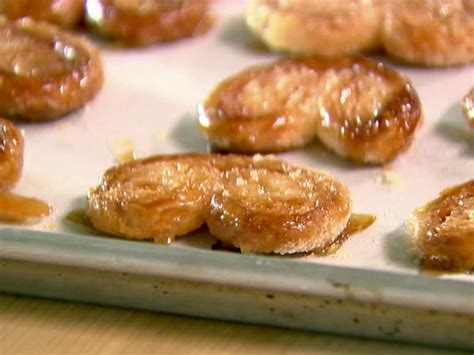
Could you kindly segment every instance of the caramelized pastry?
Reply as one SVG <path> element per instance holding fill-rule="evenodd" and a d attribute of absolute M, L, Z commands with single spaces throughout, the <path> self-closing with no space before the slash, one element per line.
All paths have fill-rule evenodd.
<path fill-rule="evenodd" d="M 221 172 L 222 184 L 215 191 L 206 221 L 211 233 L 221 240 L 238 248 L 245 253 L 270 253 L 287 254 L 301 252 L 306 252 L 325 247 L 332 243 L 345 228 L 351 213 L 351 202 L 349 192 L 345 185 L 328 175 L 292 166 L 274 158 L 261 156 L 247 157 L 230 155 L 216 161 L 216 165 Z"/>
<path fill-rule="evenodd" d="M 444 190 L 436 199 L 417 209 L 412 213 L 408 222 L 408 227 L 413 243 L 423 260 L 424 265 L 431 268 L 448 270 L 469 271 L 474 270 L 474 179 L 464 183 Z"/>
<path fill-rule="evenodd" d="M 444 66 L 464 64 L 474 60 L 474 6 L 472 0 L 411 0 L 402 2 L 401 6 L 397 6 L 387 13 L 384 24 L 383 39 L 383 46 L 389 54 L 409 63 L 433 66 Z"/>
<path fill-rule="evenodd" d="M 23 164 L 24 142 L 23 136 L 19 130 L 14 124 L 7 120 L 0 118 L 0 192 L 8 190 L 14 186 L 19 179 L 21 175 Z"/>
<path fill-rule="evenodd" d="M 466 95 L 461 104 L 466 118 L 471 127 L 474 128 L 474 86 L 467 95 Z"/>
<path fill-rule="evenodd" d="M 186 234 L 198 228 L 205 222 L 213 235 L 225 242 L 239 248 L 246 253 L 273 253 L 286 254 L 326 248 L 333 243 L 346 226 L 351 213 L 351 203 L 349 191 L 344 184 L 328 175 L 292 166 L 272 157 L 255 156 L 183 154 L 172 156 L 158 156 L 121 165 L 108 170 L 99 186 L 91 190 L 88 196 L 87 216 L 96 229 L 113 235 L 134 239 L 152 239 L 161 243 L 171 243 L 175 237 Z"/>
<path fill-rule="evenodd" d="M 30 17 L 36 20 L 49 22 L 65 28 L 74 28 L 82 22 L 84 14 L 84 0 L 0 0 L 0 14 L 3 14 L 10 19 L 18 19 L 24 17 Z"/>
<path fill-rule="evenodd" d="M 101 35 L 133 46 L 148 45 L 156 42 L 171 41 L 185 37 L 189 37 L 199 33 L 207 18 L 208 0 L 176 0 L 172 1 L 160 0 L 86 0 L 86 19 L 91 28 Z"/>
<path fill-rule="evenodd" d="M 285 0 L 253 0 L 248 7 L 247 16 L 247 23 L 250 29 L 260 37 L 271 49 L 293 53 L 325 57 L 338 57 L 374 48 L 379 45 L 382 26 L 384 9 L 377 0 Z"/>
<path fill-rule="evenodd" d="M 284 150 L 303 146 L 317 136 L 323 143 L 340 155 L 362 163 L 383 163 L 389 161 L 409 146 L 413 138 L 415 130 L 421 119 L 421 104 L 413 87 L 407 78 L 378 62 L 362 58 L 347 58 L 334 61 L 325 61 L 313 59 L 284 59 L 265 66 L 251 68 L 222 82 L 199 108 L 199 126 L 211 143 L 220 149 L 236 152 L 267 152 Z"/>
<path fill-rule="evenodd" d="M 176 236 L 184 235 L 198 228 L 203 224 L 211 198 L 212 190 L 218 179 L 218 172 L 211 166 L 207 155 L 190 154 L 171 156 L 160 156 L 142 160 L 138 160 L 109 169 L 104 175 L 99 186 L 91 190 L 88 196 L 87 216 L 94 227 L 99 230 L 113 235 L 136 239 L 153 239 L 157 242 L 168 244 L 172 242 Z"/>
<path fill-rule="evenodd" d="M 101 87 L 103 79 L 102 65 L 97 51 L 82 38 L 63 32 L 51 25 L 26 18 L 11 23 L 0 17 L 0 83 L 0 114 L 30 121 L 44 121 L 58 118 L 81 107 L 94 98 Z"/>

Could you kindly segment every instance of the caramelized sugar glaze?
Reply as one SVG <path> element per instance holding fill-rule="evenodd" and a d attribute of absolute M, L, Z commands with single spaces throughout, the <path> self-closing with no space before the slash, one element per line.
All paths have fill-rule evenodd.
<path fill-rule="evenodd" d="M 11 222 L 19 222 L 44 217 L 50 214 L 52 210 L 50 205 L 43 201 L 35 198 L 27 197 L 7 192 L 0 192 L 0 220 Z"/>
<path fill-rule="evenodd" d="M 24 140 L 20 130 L 10 121 L 0 118 L 0 220 L 15 221 L 41 217 L 50 214 L 50 206 L 40 200 L 32 198 L 24 197 L 7 192 L 10 189 L 15 185 L 20 178 L 23 166 Z"/>
<path fill-rule="evenodd" d="M 205 29 L 207 20 L 208 0 L 175 0 L 171 1 L 155 0 L 86 0 L 86 16 L 89 27 L 102 36 L 113 39 L 132 46 L 148 45 L 157 42 L 171 41 L 196 35 Z"/>
<path fill-rule="evenodd" d="M 285 59 L 266 65 L 253 67 L 223 81 L 210 94 L 203 105 L 199 106 L 199 127 L 212 144 L 223 150 L 248 153 L 282 151 L 302 146 L 317 137 L 329 148 L 338 154 L 360 163 L 383 163 L 391 160 L 410 145 L 416 129 L 422 118 L 421 104 L 414 88 L 406 77 L 378 62 L 364 58 L 347 58 L 334 61 L 325 61 L 313 59 Z"/>
<path fill-rule="evenodd" d="M 81 38 L 61 31 L 57 28 L 49 24 L 36 22 L 27 18 L 12 23 L 0 17 L 0 83 L 0 113 L 5 115 L 30 121 L 44 121 L 58 118 L 81 107 L 87 102 L 95 97 L 102 85 L 103 77 L 102 65 L 97 51 Z"/>
<path fill-rule="evenodd" d="M 334 241 L 347 225 L 351 212 L 350 194 L 344 184 L 325 174 L 292 166 L 272 157 L 205 154 L 183 154 L 174 156 L 160 156 L 132 162 L 107 170 L 100 185 L 89 192 L 88 199 L 87 216 L 96 229 L 121 237 L 137 239 L 153 239 L 158 242 L 169 243 L 177 236 L 187 234 L 206 222 L 212 234 L 221 240 L 246 252 L 284 254 L 310 251 Z"/>
<path fill-rule="evenodd" d="M 85 0 L 0 0 L 0 13 L 13 20 L 25 17 L 30 17 L 36 20 L 49 22 L 65 28 L 73 28 L 77 26 L 83 21 L 84 15 L 84 6 Z"/>
<path fill-rule="evenodd" d="M 408 227 L 414 245 L 421 256 L 424 267 L 445 270 L 459 270 L 470 271 L 474 270 L 474 179 L 442 191 L 436 199 L 417 209 L 412 213 L 408 223 Z"/>

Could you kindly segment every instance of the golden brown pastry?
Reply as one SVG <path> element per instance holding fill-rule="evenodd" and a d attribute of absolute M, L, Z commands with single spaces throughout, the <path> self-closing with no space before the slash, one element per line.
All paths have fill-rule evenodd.
<path fill-rule="evenodd" d="M 20 130 L 11 122 L 0 117 L 0 192 L 6 191 L 13 187 L 20 178 L 23 166 L 24 140 Z"/>
<path fill-rule="evenodd" d="M 273 157 L 202 154 L 184 154 L 172 156 L 158 156 L 125 164 L 108 170 L 99 186 L 91 190 L 88 197 L 87 215 L 95 229 L 118 236 L 135 239 L 152 239 L 161 243 L 170 243 L 175 237 L 191 232 L 205 223 L 217 238 L 239 248 L 244 252 L 285 254 L 310 251 L 316 248 L 324 248 L 331 244 L 344 229 L 349 219 L 351 211 L 350 195 L 345 185 L 328 175 L 289 165 Z"/>
<path fill-rule="evenodd" d="M 84 14 L 84 0 L 0 0 L 0 13 L 13 20 L 25 17 L 30 17 L 36 20 L 49 22 L 65 28 L 72 28 L 77 26 L 82 22 Z"/>
<path fill-rule="evenodd" d="M 86 0 L 86 19 L 89 26 L 101 36 L 117 40 L 125 44 L 134 46 L 147 45 L 157 42 L 171 41 L 186 37 L 190 37 L 201 32 L 207 19 L 208 0 L 176 0 L 172 1 L 160 0 Z"/>
<path fill-rule="evenodd" d="M 218 179 L 218 172 L 211 165 L 206 155 L 192 154 L 171 156 L 158 156 L 143 160 L 138 160 L 111 168 L 105 173 L 99 186 L 91 190 L 88 196 L 87 216 L 94 227 L 101 231 L 118 236 L 135 239 L 152 239 L 156 242 L 168 244 L 172 242 L 176 236 L 184 235 L 198 228 L 203 224 L 211 198 L 212 190 Z"/>
<path fill-rule="evenodd" d="M 267 253 L 288 254 L 302 252 L 309 252 L 315 249 L 322 249 L 332 244 L 346 226 L 351 214 L 351 206 L 350 193 L 344 184 L 328 175 L 289 165 L 276 158 L 259 156 L 250 157 L 230 155 L 217 161 L 216 165 L 221 172 L 222 184 L 215 190 L 206 222 L 212 234 L 221 240 L 240 249 L 244 253 Z"/>
<path fill-rule="evenodd" d="M 466 95 L 462 101 L 461 105 L 464 112 L 466 119 L 473 129 L 474 127 L 474 86 Z"/>
<path fill-rule="evenodd" d="M 400 6 L 396 6 L 386 14 L 383 35 L 383 46 L 389 54 L 403 61 L 415 64 L 431 66 L 446 66 L 464 64 L 474 60 L 474 6 L 472 0 L 411 0 L 401 2 Z"/>
<path fill-rule="evenodd" d="M 271 49 L 293 53 L 325 57 L 338 57 L 374 48 L 379 46 L 382 26 L 384 9 L 377 0 L 256 0 L 252 0 L 247 11 L 247 23 L 250 29 L 266 43 Z"/>
<path fill-rule="evenodd" d="M 467 271 L 474 270 L 474 179 L 465 183 L 443 190 L 436 199 L 417 209 L 412 213 L 408 222 L 408 227 L 414 245 L 421 256 L 425 265 L 431 268 L 450 270 L 463 270 Z"/>
<path fill-rule="evenodd" d="M 102 85 L 103 77 L 103 71 L 99 54 L 88 42 L 81 38 L 68 33 L 63 32 L 56 27 L 45 23 L 36 22 L 27 18 L 12 22 L 0 18 L 0 89 L 0 113 L 8 117 L 13 117 L 35 122 L 56 119 L 83 106 L 95 97 Z"/>
<path fill-rule="evenodd" d="M 407 78 L 381 63 L 364 58 L 348 58 L 330 61 L 311 59 L 283 59 L 267 65 L 250 68 L 225 80 L 214 89 L 199 109 L 199 126 L 210 142 L 219 149 L 235 152 L 253 153 L 278 151 L 300 147 L 317 137 L 327 146 L 338 154 L 361 163 L 384 163 L 394 158 L 409 146 L 422 116 L 421 105 L 417 93 Z"/>

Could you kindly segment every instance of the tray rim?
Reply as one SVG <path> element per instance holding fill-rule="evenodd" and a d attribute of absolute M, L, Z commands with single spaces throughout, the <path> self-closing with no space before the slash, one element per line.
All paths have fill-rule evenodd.
<path fill-rule="evenodd" d="M 219 284 L 279 292 L 294 293 L 352 300 L 366 303 L 389 304 L 448 313 L 456 313 L 474 316 L 474 285 L 471 281 L 446 279 L 421 274 L 413 275 L 380 270 L 369 270 L 352 267 L 317 264 L 268 256 L 236 254 L 209 250 L 178 248 L 151 244 L 152 248 L 143 248 L 143 242 L 99 237 L 8 228 L 0 229 L 0 259 L 23 261 L 144 275 L 151 275 L 204 283 Z"/>

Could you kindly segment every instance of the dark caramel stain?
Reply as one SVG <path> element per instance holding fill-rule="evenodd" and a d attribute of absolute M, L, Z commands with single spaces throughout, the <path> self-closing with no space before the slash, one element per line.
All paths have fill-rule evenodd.
<path fill-rule="evenodd" d="M 267 54 L 272 52 L 269 49 L 263 42 L 256 39 L 251 39 L 253 40 L 248 41 L 245 46 L 246 48 L 247 49 L 253 52 L 261 54 Z"/>
<path fill-rule="evenodd" d="M 217 240 L 211 247 L 212 250 L 216 250 L 223 251 L 240 253 L 240 249 L 238 248 L 223 242 L 221 240 Z"/>
<path fill-rule="evenodd" d="M 47 216 L 52 212 L 51 206 L 45 202 L 35 198 L 22 196 L 7 192 L 0 192 L 0 219 L 5 221 L 14 222 L 19 222 L 31 219 L 35 219 Z"/>
<path fill-rule="evenodd" d="M 66 219 L 67 220 L 73 223 L 83 226 L 91 228 L 93 228 L 93 227 L 88 218 L 86 214 L 85 209 L 81 208 L 74 210 L 67 214 Z"/>
<path fill-rule="evenodd" d="M 428 276 L 438 277 L 442 276 L 446 274 L 456 274 L 463 273 L 469 275 L 474 274 L 474 269 L 468 270 L 458 267 L 454 266 L 450 261 L 446 260 L 439 260 L 431 258 L 423 258 L 420 262 L 420 273 L 424 274 Z"/>
<path fill-rule="evenodd" d="M 345 228 L 341 234 L 336 238 L 336 240 L 329 245 L 319 249 L 313 250 L 311 254 L 318 256 L 323 256 L 332 254 L 339 250 L 345 241 L 349 239 L 353 235 L 363 231 L 370 227 L 376 220 L 376 215 L 353 213 L 350 218 Z"/>

